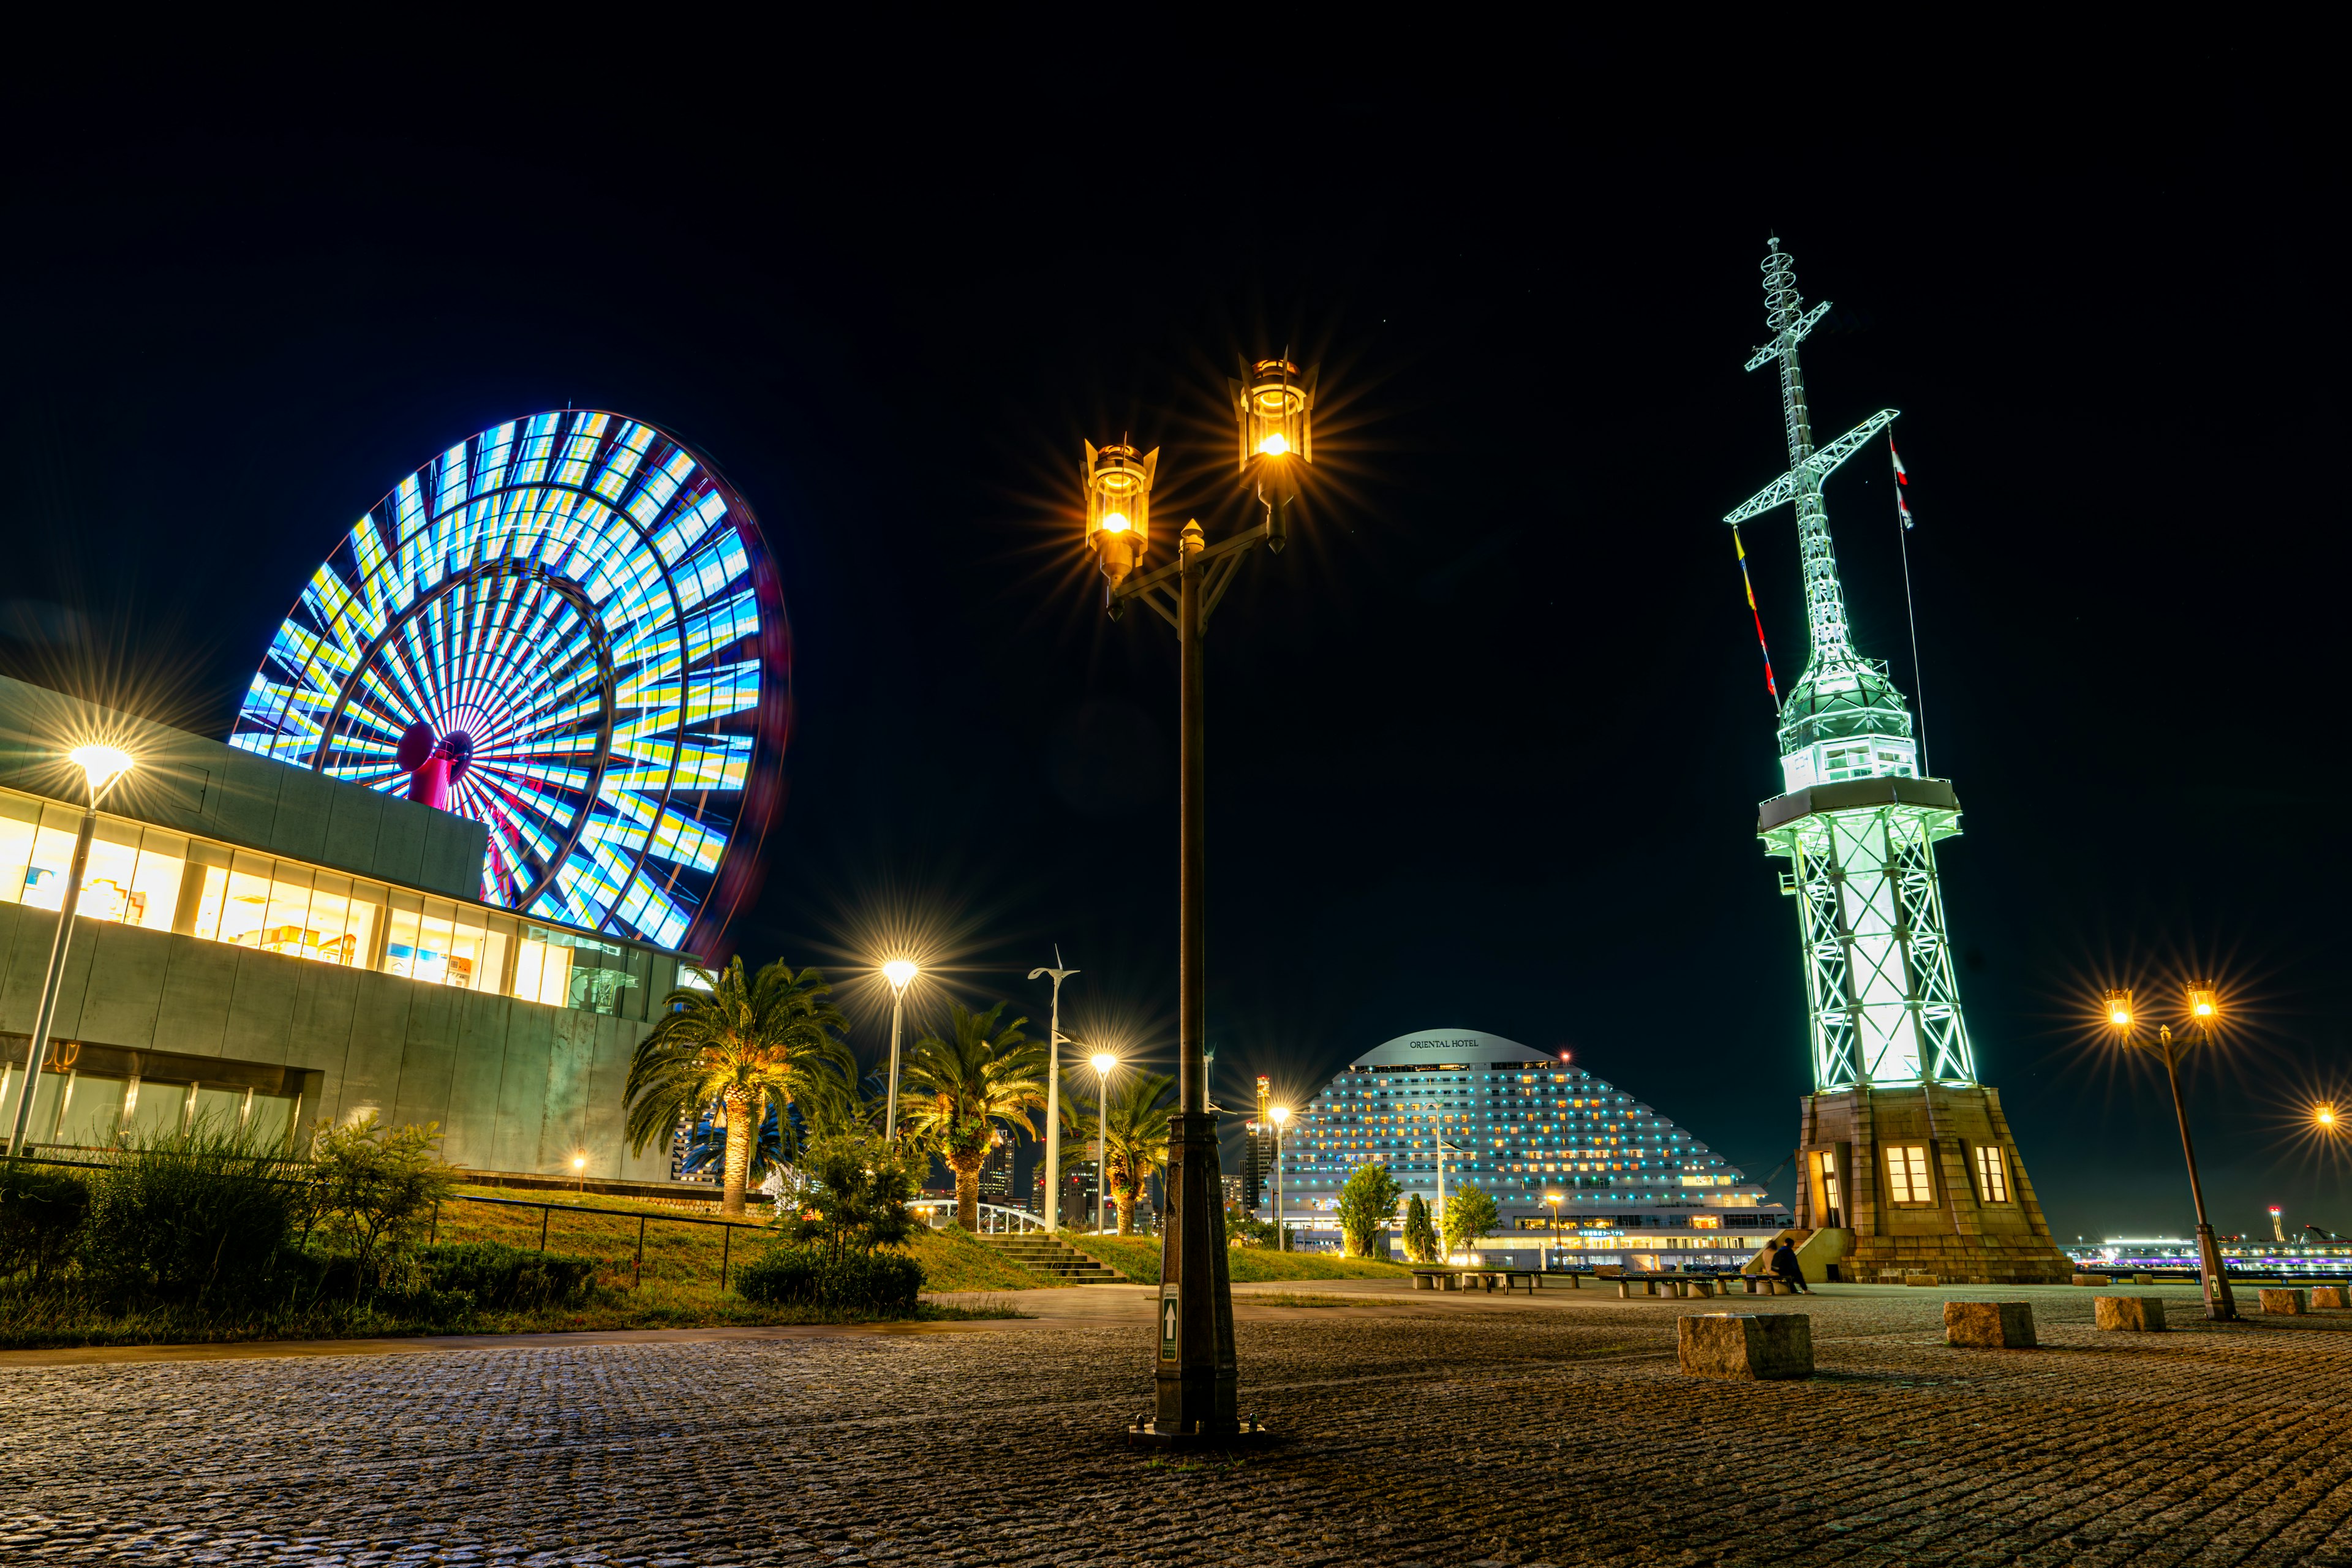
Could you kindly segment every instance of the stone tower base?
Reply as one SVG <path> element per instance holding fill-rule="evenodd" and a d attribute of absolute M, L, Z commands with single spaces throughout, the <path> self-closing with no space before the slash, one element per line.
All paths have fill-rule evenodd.
<path fill-rule="evenodd" d="M 1851 1237 L 1836 1268 L 1841 1279 L 1872 1283 L 1895 1271 L 1927 1272 L 1954 1282 L 1990 1284 L 2066 1283 L 2074 1274 L 2072 1261 L 2055 1246 L 1992 1088 L 1940 1086 L 1844 1089 L 1810 1095 L 1802 1101 L 1801 1170 L 1795 1210 L 1798 1229 L 1843 1229 Z"/>

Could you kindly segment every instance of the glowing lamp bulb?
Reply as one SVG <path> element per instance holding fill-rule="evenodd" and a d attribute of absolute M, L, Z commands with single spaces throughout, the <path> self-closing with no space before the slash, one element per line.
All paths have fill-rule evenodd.
<path fill-rule="evenodd" d="M 1269 1114 L 1278 1128 L 1286 1123 L 1291 1112 L 1287 1107 L 1277 1106 L 1271 1108 Z"/>
<path fill-rule="evenodd" d="M 1129 519 L 1124 513 L 1111 512 L 1103 517 L 1100 526 L 1104 532 L 1119 533 L 1127 531 L 1131 526 Z"/>
<path fill-rule="evenodd" d="M 133 767 L 133 758 L 121 748 L 106 745 L 85 745 L 69 752 L 69 759 L 83 769 L 92 796 L 102 794 L 112 782 Z"/>
<path fill-rule="evenodd" d="M 586 1163 L 584 1155 L 575 1155 L 572 1163 L 575 1171 L 583 1169 Z"/>
<path fill-rule="evenodd" d="M 1109 1053 L 1098 1052 L 1091 1056 L 1090 1062 L 1098 1074 L 1105 1075 L 1118 1064 L 1117 1058 Z"/>
<path fill-rule="evenodd" d="M 2131 1020 L 2130 1015 L 2126 1012 L 2118 1009 L 2110 1011 L 2109 1017 L 2110 1023 L 2117 1026 L 2127 1026 Z"/>
<path fill-rule="evenodd" d="M 882 967 L 883 974 L 895 990 L 902 992 L 919 973 L 918 964 L 908 959 L 897 959 L 886 963 Z"/>
<path fill-rule="evenodd" d="M 1286 454 L 1290 448 L 1286 438 L 1281 431 L 1276 430 L 1265 437 L 1258 447 L 1262 455 L 1280 457 Z"/>

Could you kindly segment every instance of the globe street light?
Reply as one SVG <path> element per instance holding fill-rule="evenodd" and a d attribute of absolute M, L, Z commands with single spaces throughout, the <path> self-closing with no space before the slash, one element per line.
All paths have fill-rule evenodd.
<path fill-rule="evenodd" d="M 1286 1251 L 1286 1223 L 1285 1219 L 1283 1166 L 1281 1152 L 1281 1134 L 1291 1112 L 1286 1106 L 1274 1106 L 1267 1114 L 1274 1124 L 1276 1193 L 1275 1215 L 1277 1231 L 1278 1251 Z"/>
<path fill-rule="evenodd" d="M 40 1067 L 53 1028 L 72 929 L 97 820 L 100 802 L 116 781 L 132 769 L 135 761 L 129 752 L 111 745 L 92 744 L 77 747 L 68 755 L 83 772 L 89 797 L 79 827 L 58 911 L 58 922 L 34 1029 L 28 1042 L 25 1082 L 18 1100 L 6 1152 L 13 1159 L 24 1152 L 27 1123 L 37 1090 Z"/>
<path fill-rule="evenodd" d="M 1108 1052 L 1096 1052 L 1089 1059 L 1098 1076 L 1098 1104 L 1096 1172 L 1097 1191 L 1097 1235 L 1108 1235 L 1105 1207 L 1107 1186 L 1107 1110 L 1108 1076 L 1118 1064 L 1117 1057 Z"/>
<path fill-rule="evenodd" d="M 1159 455 L 1124 444 L 1086 447 L 1080 474 L 1085 511 L 1083 540 L 1105 580 L 1106 611 L 1116 619 L 1129 601 L 1140 601 L 1176 629 L 1180 650 L 1179 971 L 1179 1105 L 1171 1119 L 1164 1186 L 1169 1219 L 1163 1230 L 1159 1345 L 1154 1370 L 1154 1415 L 1129 1430 L 1130 1442 L 1173 1446 L 1216 1445 L 1260 1439 L 1263 1428 L 1237 1419 L 1235 1356 L 1222 1208 L 1216 1115 L 1208 1103 L 1204 1058 L 1205 804 L 1202 632 L 1249 551 L 1284 548 L 1298 464 L 1310 462 L 1314 377 L 1282 357 L 1245 363 L 1231 386 L 1237 439 L 1237 470 L 1263 520 L 1212 546 L 1197 519 L 1184 523 L 1172 561 L 1150 565 L 1150 511 Z"/>
<path fill-rule="evenodd" d="M 2173 1033 L 2168 1023 L 2158 1026 L 2154 1047 L 2161 1053 L 2175 1107 L 2194 1204 L 2202 1290 L 2209 1320 L 2233 1321 L 2236 1317 L 2233 1297 L 2208 1216 L 2177 1071 Z M 2205 1044 L 2210 1047 L 2212 1027 L 2219 1018 L 2218 993 L 2210 984 L 2200 982 L 2186 988 L 2185 1009 Z M 2106 991 L 2104 1001 L 2108 1022 L 2126 1046 L 2145 1044 L 2135 1031 L 2136 1016 L 2132 992 L 2126 988 Z"/>
<path fill-rule="evenodd" d="M 897 1116 L 904 993 L 919 973 L 919 966 L 913 960 L 899 958 L 886 962 L 881 967 L 881 973 L 892 988 L 894 996 L 889 1068 L 886 1103 L 886 1136 L 895 1142 L 898 1130 Z"/>
<path fill-rule="evenodd" d="M 1051 1012 L 1049 1028 L 1048 1103 L 1046 1110 L 1045 1181 L 1044 1184 L 1044 1228 L 1050 1234 L 1057 1229 L 1058 1215 L 1059 1146 L 1058 1088 L 1060 1079 L 1058 1046 L 1064 1041 L 1058 1028 L 1058 993 L 1061 983 L 1080 972 L 1060 967 L 1062 961 L 1055 946 L 1055 967 L 1033 969 L 1027 976 L 1031 981 L 1050 975 L 1052 982 Z"/>

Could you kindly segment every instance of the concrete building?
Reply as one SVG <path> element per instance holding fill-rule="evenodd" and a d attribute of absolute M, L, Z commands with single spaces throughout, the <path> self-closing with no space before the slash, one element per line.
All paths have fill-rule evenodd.
<path fill-rule="evenodd" d="M 303 1142 L 315 1126 L 374 1111 L 388 1124 L 439 1123 L 446 1158 L 478 1170 L 570 1174 L 579 1155 L 591 1177 L 667 1180 L 670 1149 L 630 1155 L 624 1143 L 623 1081 L 651 1007 L 675 985 L 684 954 L 482 904 L 485 828 L 451 814 L 0 678 L 0 1048 L 8 1058 L 0 1111 L 12 1124 L 85 794 L 64 752 L 93 739 L 131 751 L 138 765 L 105 797 L 77 911 L 52 1037 L 36 1090 L 27 1136 L 37 1144 L 98 1147 L 212 1117 Z"/>

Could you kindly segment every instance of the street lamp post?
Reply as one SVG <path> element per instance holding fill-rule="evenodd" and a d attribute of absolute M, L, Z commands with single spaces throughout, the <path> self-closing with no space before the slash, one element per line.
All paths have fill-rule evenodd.
<path fill-rule="evenodd" d="M 1058 1028 L 1058 994 L 1060 984 L 1078 971 L 1059 967 L 1062 962 L 1055 945 L 1055 967 L 1032 969 L 1029 980 L 1051 976 L 1052 991 L 1049 1037 L 1048 1103 L 1046 1109 L 1045 1178 L 1043 1221 L 1048 1234 L 1057 1230 L 1058 1210 L 1059 1148 L 1058 1091 L 1060 1078 L 1058 1050 L 1063 1038 Z"/>
<path fill-rule="evenodd" d="M 1275 1216 L 1277 1232 L 1278 1251 L 1286 1251 L 1286 1222 L 1285 1217 L 1283 1164 L 1281 1154 L 1281 1136 L 1290 1112 L 1286 1106 L 1276 1106 L 1270 1109 L 1268 1114 L 1275 1126 L 1274 1139 L 1276 1190 Z"/>
<path fill-rule="evenodd" d="M 101 800 L 115 782 L 133 768 L 134 759 L 118 747 L 87 744 L 69 752 L 70 760 L 82 769 L 89 795 L 80 824 L 59 908 L 53 943 L 33 1031 L 28 1041 L 25 1082 L 19 1095 L 7 1147 L 10 1159 L 23 1153 L 29 1117 L 37 1087 L 40 1067 L 54 1026 L 72 929 Z"/>
<path fill-rule="evenodd" d="M 1554 1253 L 1561 1252 L 1561 1236 L 1559 1206 L 1561 1200 L 1561 1194 L 1555 1193 L 1546 1193 L 1546 1198 L 1550 1206 L 1554 1226 Z M 1545 1268 L 1545 1272 L 1550 1271 L 1550 1261 L 1548 1258 Z"/>
<path fill-rule="evenodd" d="M 886 1100 L 886 1138 L 895 1141 L 898 1131 L 897 1110 L 898 1090 L 904 994 L 908 986 L 919 973 L 919 965 L 911 960 L 902 958 L 889 961 L 882 964 L 882 973 L 893 990 L 893 1012 L 888 1078 Z"/>
<path fill-rule="evenodd" d="M 1436 1204 L 1433 1220 L 1439 1230 L 1442 1247 L 1445 1247 L 1444 1259 L 1450 1265 L 1453 1260 L 1451 1247 L 1444 1239 L 1444 1161 L 1445 1153 L 1459 1152 L 1439 1137 L 1433 1140 L 1436 1155 Z"/>
<path fill-rule="evenodd" d="M 1150 505 L 1158 457 L 1124 443 L 1084 449 L 1085 542 L 1106 578 L 1107 612 L 1116 619 L 1129 600 L 1140 600 L 1176 629 L 1180 651 L 1179 1105 L 1171 1123 L 1165 1184 L 1169 1220 L 1163 1234 L 1153 1415 L 1129 1429 L 1129 1441 L 1176 1446 L 1230 1444 L 1260 1436 L 1256 1422 L 1241 1423 L 1236 1407 L 1237 1375 L 1222 1206 L 1215 1114 L 1208 1106 L 1204 1061 L 1205 791 L 1202 632 L 1247 552 L 1262 542 L 1276 552 L 1286 543 L 1297 462 L 1310 462 L 1314 383 L 1286 358 L 1244 365 L 1244 377 L 1232 383 L 1240 475 L 1253 486 L 1262 521 L 1212 546 L 1197 520 L 1183 525 L 1174 561 L 1148 569 Z"/>
<path fill-rule="evenodd" d="M 2156 1047 L 2162 1056 L 2176 1111 L 2193 1200 L 2203 1296 L 2209 1320 L 2235 1321 L 2234 1300 L 2207 1212 L 2178 1075 L 2172 1029 L 2168 1024 L 2158 1026 Z M 2211 1044 L 2211 1029 L 2219 1016 L 2217 991 L 2209 983 L 2198 983 L 2187 987 L 2186 1003 L 2191 1024 L 2199 1029 L 2204 1044 Z M 2128 1046 L 2141 1044 L 2136 1034 L 2132 991 L 2123 988 L 2105 993 L 2107 1020 Z"/>
<path fill-rule="evenodd" d="M 1098 1106 L 1096 1169 L 1097 1197 L 1096 1207 L 1097 1235 L 1108 1235 L 1105 1212 L 1107 1187 L 1107 1089 L 1108 1073 L 1118 1066 L 1118 1059 L 1109 1053 L 1098 1052 L 1091 1056 L 1090 1062 L 1098 1074 Z"/>

